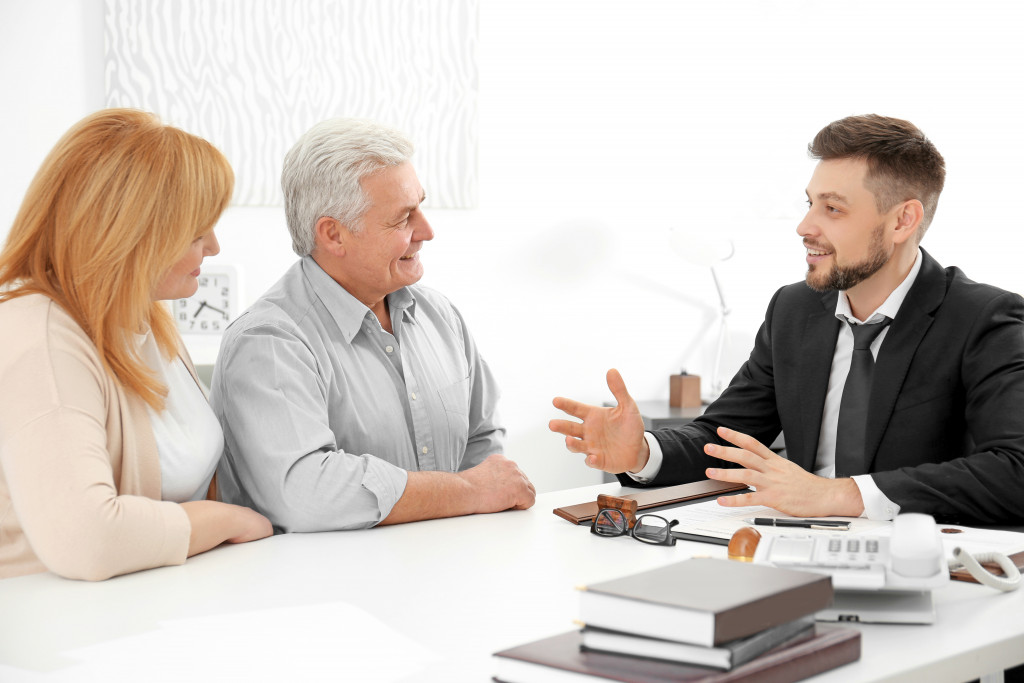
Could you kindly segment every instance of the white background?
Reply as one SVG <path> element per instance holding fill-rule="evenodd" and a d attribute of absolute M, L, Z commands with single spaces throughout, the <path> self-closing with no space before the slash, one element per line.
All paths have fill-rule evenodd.
<path fill-rule="evenodd" d="M 960 265 L 972 278 L 1024 291 L 1019 259 L 1022 221 L 1017 202 L 1024 180 L 1022 80 L 1024 11 L 1014 2 L 865 1 L 861 2 L 735 1 L 483 0 L 480 10 L 480 207 L 428 213 L 438 236 L 423 252 L 427 284 L 445 292 L 463 312 L 504 388 L 503 410 L 509 430 L 508 452 L 543 491 L 600 481 L 546 429 L 558 393 L 595 403 L 610 399 L 603 372 L 617 366 L 637 398 L 667 399 L 669 374 L 682 368 L 708 376 L 715 334 L 703 334 L 714 313 L 714 291 L 709 272 L 684 263 L 668 246 L 671 228 L 732 237 L 738 253 L 718 270 L 732 311 L 728 374 L 740 366 L 774 289 L 804 276 L 803 251 L 795 231 L 812 165 L 805 146 L 822 125 L 847 115 L 873 112 L 910 119 L 930 136 L 948 161 L 947 185 L 924 245 L 943 265 Z M 0 0 L 0 236 L 6 235 L 30 179 L 55 141 L 73 123 L 103 105 L 103 0 Z M 256 298 L 293 262 L 281 207 L 228 209 L 218 228 L 224 262 L 238 264 L 244 273 L 246 304 Z"/>

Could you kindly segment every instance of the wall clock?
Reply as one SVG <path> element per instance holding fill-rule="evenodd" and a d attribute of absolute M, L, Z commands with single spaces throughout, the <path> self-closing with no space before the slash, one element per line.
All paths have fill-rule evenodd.
<path fill-rule="evenodd" d="M 188 298 L 174 300 L 172 306 L 173 315 L 179 331 L 183 334 L 198 335 L 220 335 L 239 313 L 240 287 L 237 267 L 223 264 L 210 264 L 202 267 L 198 280 L 198 288 L 195 294 Z"/>

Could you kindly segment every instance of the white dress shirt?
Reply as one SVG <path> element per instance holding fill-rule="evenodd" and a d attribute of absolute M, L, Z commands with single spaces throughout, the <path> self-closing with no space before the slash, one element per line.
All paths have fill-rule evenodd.
<path fill-rule="evenodd" d="M 843 324 L 840 329 L 833 357 L 818 443 L 814 473 L 819 476 L 835 478 L 835 449 L 840 405 L 843 391 L 851 363 L 854 343 L 853 333 L 848 324 Z M 922 260 L 921 252 L 919 248 L 914 263 L 906 278 L 866 320 L 859 320 L 853 315 L 845 291 L 840 292 L 837 302 L 835 316 L 842 321 L 849 320 L 855 324 L 866 324 L 878 322 L 884 317 L 894 319 L 920 271 Z M 852 476 L 859 489 L 864 505 L 862 516 L 875 520 L 889 520 L 899 514 L 900 506 L 889 500 L 878 488 L 870 474 Z M 657 439 L 650 432 L 644 432 L 650 451 L 650 458 L 640 473 L 626 473 L 639 483 L 646 483 L 652 480 L 660 470 L 664 457 Z M 887 327 L 872 342 L 870 349 L 875 359 L 888 331 Z"/>

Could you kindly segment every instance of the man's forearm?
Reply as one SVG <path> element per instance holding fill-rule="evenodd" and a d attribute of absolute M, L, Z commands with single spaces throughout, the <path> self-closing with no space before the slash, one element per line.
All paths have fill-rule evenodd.
<path fill-rule="evenodd" d="M 536 493 L 534 487 L 514 462 L 499 454 L 491 454 L 479 465 L 458 473 L 436 472 L 409 472 L 405 490 L 388 515 L 380 524 L 392 524 L 429 519 L 480 513 L 489 513 L 512 509 L 525 509 L 533 505 Z"/>
<path fill-rule="evenodd" d="M 472 498 L 473 490 L 469 483 L 456 474 L 444 472 L 424 471 L 409 473 L 405 490 L 388 515 L 379 525 L 389 525 L 421 520 L 465 515 L 476 512 Z"/>

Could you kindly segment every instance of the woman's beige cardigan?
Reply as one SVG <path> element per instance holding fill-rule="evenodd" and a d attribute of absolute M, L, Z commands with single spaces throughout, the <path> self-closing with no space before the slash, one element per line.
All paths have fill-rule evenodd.
<path fill-rule="evenodd" d="M 145 402 L 127 391 L 104 370 L 94 345 L 70 316 L 46 296 L 30 295 L 0 303 L 0 578 L 49 570 L 68 578 L 96 580 L 148 568 L 180 564 L 186 560 L 191 527 L 183 507 L 161 500 L 161 475 L 157 448 Z M 186 355 L 186 365 L 196 374 Z"/>

